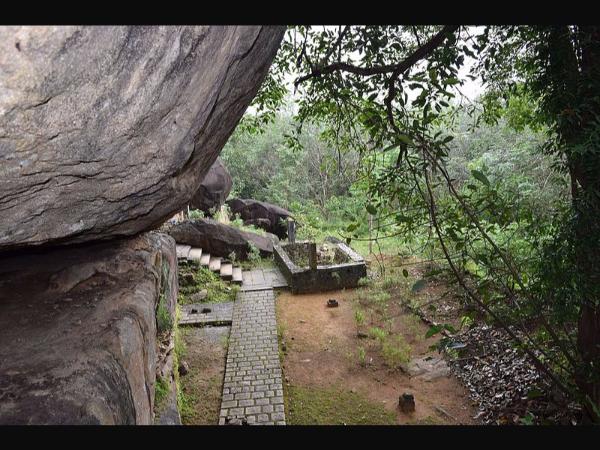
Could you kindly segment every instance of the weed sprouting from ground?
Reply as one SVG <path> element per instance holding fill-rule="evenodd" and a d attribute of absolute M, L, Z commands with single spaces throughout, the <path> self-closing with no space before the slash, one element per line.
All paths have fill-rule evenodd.
<path fill-rule="evenodd" d="M 389 336 L 382 342 L 381 349 L 381 354 L 388 366 L 393 369 L 396 369 L 409 362 L 410 360 L 412 350 L 410 346 L 406 341 L 402 335 L 395 335 L 393 336 Z"/>
<path fill-rule="evenodd" d="M 364 324 L 365 318 L 363 311 L 357 309 L 355 312 L 354 317 L 357 324 L 359 326 L 363 324 Z"/>
<path fill-rule="evenodd" d="M 369 335 L 374 338 L 380 343 L 384 342 L 388 335 L 387 331 L 384 330 L 378 327 L 372 327 L 369 331 Z"/>
<path fill-rule="evenodd" d="M 366 352 L 364 348 L 365 347 L 358 347 L 357 351 L 358 355 L 359 364 L 364 367 L 366 364 Z"/>

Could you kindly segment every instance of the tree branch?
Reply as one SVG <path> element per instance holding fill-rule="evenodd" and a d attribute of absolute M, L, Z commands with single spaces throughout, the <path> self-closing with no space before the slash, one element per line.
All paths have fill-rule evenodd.
<path fill-rule="evenodd" d="M 311 72 L 297 79 L 294 83 L 296 87 L 306 80 L 339 71 L 351 73 L 363 76 L 370 76 L 379 74 L 392 73 L 392 78 L 396 78 L 402 73 L 409 69 L 418 62 L 431 54 L 435 49 L 441 45 L 448 36 L 456 31 L 460 27 L 455 25 L 446 25 L 432 38 L 426 43 L 418 48 L 404 60 L 397 64 L 367 67 L 361 67 L 342 62 L 338 62 L 324 66 L 311 67 Z"/>

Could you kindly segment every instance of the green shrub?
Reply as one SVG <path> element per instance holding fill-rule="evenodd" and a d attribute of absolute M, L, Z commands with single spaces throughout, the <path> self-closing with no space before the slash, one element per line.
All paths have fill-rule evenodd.
<path fill-rule="evenodd" d="M 188 214 L 188 217 L 191 219 L 201 219 L 205 217 L 205 215 L 203 211 L 195 209 L 191 209 Z"/>

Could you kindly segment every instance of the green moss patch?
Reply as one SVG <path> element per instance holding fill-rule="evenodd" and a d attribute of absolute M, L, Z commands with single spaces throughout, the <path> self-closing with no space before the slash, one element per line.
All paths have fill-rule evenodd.
<path fill-rule="evenodd" d="M 332 388 L 326 388 L 291 386 L 286 386 L 285 398 L 286 402 L 286 419 L 288 424 L 293 425 L 369 425 L 373 424 L 390 425 L 396 424 L 396 413 L 387 410 L 381 405 L 366 398 L 358 393 Z"/>

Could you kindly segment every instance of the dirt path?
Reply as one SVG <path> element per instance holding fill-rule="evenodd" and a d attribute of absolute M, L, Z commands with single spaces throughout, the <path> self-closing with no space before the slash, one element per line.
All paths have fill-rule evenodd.
<path fill-rule="evenodd" d="M 215 327 L 181 327 L 182 336 L 185 347 L 183 358 L 189 365 L 189 374 L 180 377 L 180 387 L 183 397 L 183 406 L 181 412 L 183 425 L 214 425 L 218 424 L 227 349 L 227 343 L 230 327 L 225 326 Z"/>
<path fill-rule="evenodd" d="M 277 300 L 277 320 L 281 337 L 284 344 L 283 371 L 287 392 L 294 393 L 296 388 L 308 387 L 322 389 L 326 392 L 336 389 L 359 395 L 377 407 L 382 406 L 389 416 L 395 414 L 397 424 L 474 424 L 473 416 L 476 412 L 464 387 L 453 376 L 445 376 L 429 381 L 416 377 L 411 377 L 398 369 L 390 370 L 381 355 L 374 338 L 358 338 L 355 316 L 356 301 L 352 291 L 337 291 L 323 294 L 295 295 L 285 292 L 279 294 Z M 437 357 L 438 352 L 429 350 L 429 346 L 435 343 L 435 338 L 423 339 L 428 327 L 414 320 L 413 316 L 392 305 L 387 313 L 392 318 L 391 327 L 394 333 L 401 334 L 410 346 L 412 359 L 429 355 Z M 415 412 L 406 414 L 397 409 L 399 395 L 405 392 L 413 393 L 416 405 Z M 330 297 L 339 300 L 339 308 L 326 308 L 326 302 Z M 364 366 L 360 364 L 359 348 L 364 349 Z M 294 415 L 292 411 L 288 423 L 293 423 Z"/>

